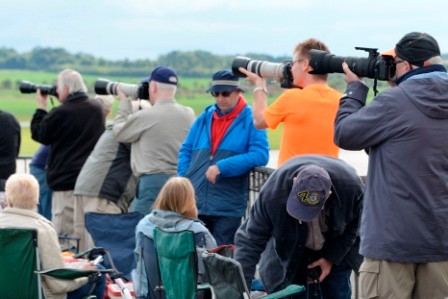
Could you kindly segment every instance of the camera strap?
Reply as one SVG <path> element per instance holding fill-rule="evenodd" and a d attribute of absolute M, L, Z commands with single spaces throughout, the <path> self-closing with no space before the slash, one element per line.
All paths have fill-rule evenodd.
<path fill-rule="evenodd" d="M 377 84 L 377 79 L 375 76 L 374 81 L 373 87 L 374 95 L 375 97 L 378 93 Z"/>

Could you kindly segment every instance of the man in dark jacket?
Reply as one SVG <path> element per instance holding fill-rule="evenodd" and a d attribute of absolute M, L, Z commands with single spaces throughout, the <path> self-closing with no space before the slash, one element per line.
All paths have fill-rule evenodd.
<path fill-rule="evenodd" d="M 42 95 L 39 89 L 36 94 L 36 98 L 38 107 L 31 121 L 32 138 L 36 141 L 46 145 L 51 145 L 51 150 L 48 157 L 47 166 L 47 182 L 50 188 L 54 190 L 52 200 L 52 221 L 58 234 L 66 233 L 72 235 L 74 231 L 73 222 L 73 207 L 74 203 L 73 192 L 77 177 L 83 165 L 105 128 L 105 118 L 103 109 L 100 103 L 89 99 L 87 93 L 87 88 L 80 74 L 72 70 L 64 70 L 58 75 L 56 92 L 58 100 L 62 104 L 46 113 L 48 95 Z"/>
<path fill-rule="evenodd" d="M 359 239 L 358 230 L 362 206 L 363 184 L 355 170 L 342 160 L 320 155 L 305 155 L 290 159 L 273 173 L 263 186 L 246 222 L 241 226 L 236 235 L 236 248 L 235 259 L 241 263 L 246 281 L 250 288 L 257 263 L 260 262 L 260 275 L 267 292 L 277 291 L 293 283 L 306 285 L 309 289 L 316 285 L 311 284 L 307 285 L 307 281 L 317 275 L 313 283 L 320 283 L 323 298 L 350 298 L 351 291 L 350 280 L 351 269 L 357 271 L 362 260 L 358 252 Z"/>
<path fill-rule="evenodd" d="M 16 160 L 18 156 L 20 147 L 21 139 L 21 132 L 19 123 L 15 116 L 5 111 L 0 110 L 0 178 L 0 191 L 4 190 L 5 183 L 9 176 L 16 172 Z"/>
<path fill-rule="evenodd" d="M 403 37 L 391 52 L 396 66 L 395 86 L 376 96 L 370 105 L 365 105 L 368 88 L 344 63 L 345 79 L 348 84 L 346 94 L 341 100 L 335 123 L 335 142 L 342 148 L 350 150 L 369 149 L 369 163 L 365 202 L 360 231 L 361 240 L 360 252 L 365 258 L 360 270 L 360 280 L 361 294 L 367 298 L 444 298 L 448 296 L 448 140 L 448 77 L 437 41 L 427 33 L 411 32 Z"/>

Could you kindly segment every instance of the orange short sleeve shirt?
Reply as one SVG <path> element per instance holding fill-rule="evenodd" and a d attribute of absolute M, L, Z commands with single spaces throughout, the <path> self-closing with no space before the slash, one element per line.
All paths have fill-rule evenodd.
<path fill-rule="evenodd" d="M 289 159 L 298 155 L 313 154 L 320 154 L 338 158 L 339 149 L 333 142 L 335 116 L 339 106 L 339 101 L 343 94 L 323 84 L 314 84 L 301 89 L 290 89 L 284 92 L 275 102 L 270 105 L 264 113 L 265 121 L 270 129 L 276 129 L 279 124 L 283 122 L 283 131 L 278 162 L 278 166 L 280 166 Z"/>

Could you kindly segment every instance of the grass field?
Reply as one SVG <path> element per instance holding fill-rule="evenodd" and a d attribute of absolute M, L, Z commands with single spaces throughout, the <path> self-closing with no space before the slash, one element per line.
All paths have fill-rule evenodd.
<path fill-rule="evenodd" d="M 53 84 L 57 75 L 56 73 L 10 70 L 0 70 L 0 83 L 3 85 L 0 88 L 0 109 L 10 112 L 15 115 L 21 123 L 22 130 L 22 136 L 20 154 L 22 156 L 32 156 L 40 145 L 31 139 L 29 123 L 36 108 L 35 94 L 23 94 L 18 90 L 18 86 L 21 81 L 30 81 L 37 84 Z M 214 103 L 213 98 L 205 92 L 211 81 L 207 78 L 180 78 L 179 91 L 179 96 L 175 99 L 181 104 L 192 107 L 197 116 L 208 106 Z M 277 130 L 273 131 L 269 130 L 268 135 L 271 149 L 278 149 L 281 137 L 281 126 Z M 108 77 L 109 80 L 133 84 L 138 84 L 142 78 L 118 77 Z M 85 75 L 83 77 L 93 98 L 93 90 L 94 83 L 100 76 Z M 112 112 L 107 121 L 113 121 L 119 106 L 118 100 L 116 101 Z M 246 93 L 245 96 L 248 103 L 252 103 L 253 98 L 251 93 Z M 59 105 L 55 97 L 53 101 L 54 106 Z M 48 109 L 54 107 L 49 100 Z M 269 102 L 273 101 L 275 97 L 270 97 Z M 4 85 L 10 85 L 9 87 Z"/>
<path fill-rule="evenodd" d="M 39 145 L 31 139 L 30 129 L 27 125 L 31 119 L 36 107 L 35 94 L 21 94 L 18 88 L 18 84 L 24 80 L 33 82 L 39 84 L 52 84 L 58 75 L 55 73 L 32 71 L 4 70 L 0 70 L 0 105 L 0 109 L 13 113 L 22 124 L 22 142 L 20 155 L 33 155 Z M 179 88 L 176 99 L 181 104 L 192 107 L 197 116 L 208 106 L 214 103 L 213 98 L 205 92 L 210 83 L 210 79 L 206 78 L 180 78 Z M 268 136 L 271 149 L 275 150 L 279 148 L 283 126 L 279 126 L 276 130 L 268 130 Z M 142 78 L 132 77 L 115 77 L 111 76 L 106 78 L 112 81 L 134 84 L 139 84 Z M 100 76 L 88 75 L 83 76 L 93 98 L 93 90 L 94 83 Z M 118 101 L 116 101 L 112 112 L 107 121 L 113 121 L 118 109 Z M 251 104 L 253 100 L 253 94 L 248 92 L 244 94 L 247 102 Z M 270 103 L 275 99 L 277 95 L 271 95 L 268 101 Z M 48 110 L 54 107 L 49 100 Z M 369 101 L 373 98 L 372 92 L 369 92 Z M 54 105 L 58 104 L 57 100 L 53 99 Z M 248 86 L 247 90 L 251 90 Z"/>

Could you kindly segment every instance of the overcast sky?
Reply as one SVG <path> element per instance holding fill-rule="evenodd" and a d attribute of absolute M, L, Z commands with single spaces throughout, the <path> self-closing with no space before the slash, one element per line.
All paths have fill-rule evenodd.
<path fill-rule="evenodd" d="M 328 0 L 121 0 L 2 0 L 0 6 L 0 48 L 14 48 L 20 53 L 29 51 L 35 47 L 62 47 L 72 53 L 82 52 L 109 59 L 155 59 L 160 55 L 176 50 L 184 51 L 203 50 L 217 54 L 238 55 L 254 52 L 277 56 L 286 55 L 290 56 L 296 43 L 310 37 L 315 37 L 325 41 L 334 54 L 342 56 L 367 56 L 354 50 L 355 46 L 379 48 L 380 51 L 392 48 L 403 35 L 412 31 L 426 31 L 438 40 L 442 53 L 448 53 L 448 0 Z"/>

